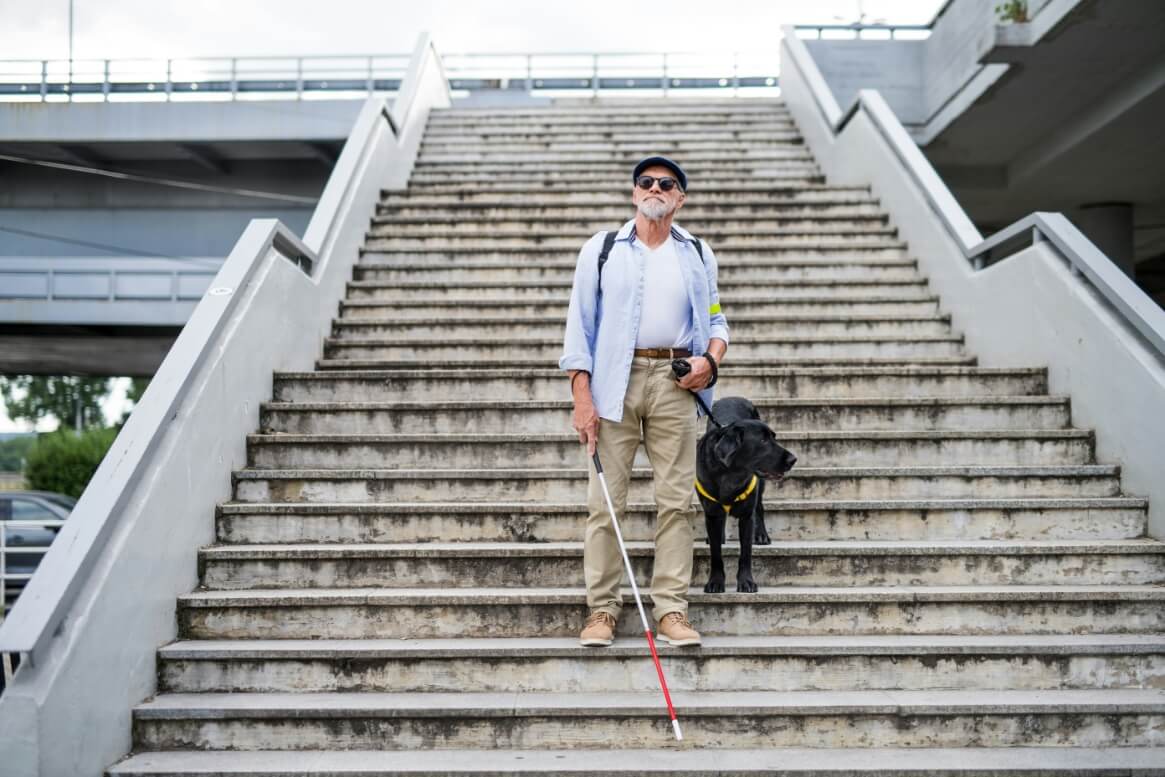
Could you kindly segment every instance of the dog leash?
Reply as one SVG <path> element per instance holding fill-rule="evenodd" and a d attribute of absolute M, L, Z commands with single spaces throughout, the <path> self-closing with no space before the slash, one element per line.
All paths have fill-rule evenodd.
<path fill-rule="evenodd" d="M 681 379 L 691 372 L 691 364 L 684 359 L 676 359 L 672 361 L 671 366 L 677 380 Z M 690 390 L 694 396 L 698 404 L 714 426 L 718 428 L 723 428 L 723 425 L 717 421 L 713 415 L 711 410 L 697 391 Z"/>

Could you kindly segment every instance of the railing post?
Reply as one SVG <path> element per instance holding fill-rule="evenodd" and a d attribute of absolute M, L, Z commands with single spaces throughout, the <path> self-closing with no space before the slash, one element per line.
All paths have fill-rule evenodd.
<path fill-rule="evenodd" d="M 662 71 L 661 84 L 662 92 L 664 97 L 668 96 L 669 83 L 668 70 L 668 58 L 667 53 L 662 53 Z"/>
<path fill-rule="evenodd" d="M 167 102 L 171 101 L 173 84 L 172 81 L 172 60 L 168 58 L 166 61 L 166 81 L 165 88 L 166 100 Z"/>
<path fill-rule="evenodd" d="M 370 96 L 374 93 L 373 57 L 369 55 L 367 62 L 367 91 Z"/>
<path fill-rule="evenodd" d="M 304 85 L 303 72 L 303 57 L 297 57 L 296 62 L 296 88 L 297 100 L 302 100 L 303 98 Z"/>
<path fill-rule="evenodd" d="M 238 86 L 237 75 L 237 58 L 232 57 L 230 61 L 230 82 L 231 100 L 237 100 L 237 90 Z"/>
<path fill-rule="evenodd" d="M 42 60 L 40 94 L 42 102 L 47 99 L 47 60 Z"/>
<path fill-rule="evenodd" d="M 599 55 L 595 53 L 592 57 L 592 90 L 593 98 L 598 98 L 599 94 Z"/>
<path fill-rule="evenodd" d="M 525 87 L 527 94 L 532 94 L 533 89 L 532 68 L 532 55 L 527 53 L 525 57 L 526 63 L 526 83 Z"/>
<path fill-rule="evenodd" d="M 738 98 L 739 94 L 739 52 L 734 50 L 733 55 L 733 96 Z"/>
<path fill-rule="evenodd" d="M 103 62 L 103 80 L 102 89 L 104 102 L 108 102 L 110 95 L 110 60 L 106 58 Z"/>

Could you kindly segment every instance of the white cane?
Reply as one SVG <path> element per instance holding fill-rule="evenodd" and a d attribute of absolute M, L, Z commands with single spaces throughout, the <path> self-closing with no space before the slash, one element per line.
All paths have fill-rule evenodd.
<path fill-rule="evenodd" d="M 618 544 L 623 557 L 627 573 L 652 657 L 657 673 L 677 741 L 682 741 L 682 734 L 657 652 L 651 627 L 646 615 L 633 570 L 620 529 L 616 513 L 605 479 L 598 452 L 596 451 L 592 458 L 611 517 Z"/>

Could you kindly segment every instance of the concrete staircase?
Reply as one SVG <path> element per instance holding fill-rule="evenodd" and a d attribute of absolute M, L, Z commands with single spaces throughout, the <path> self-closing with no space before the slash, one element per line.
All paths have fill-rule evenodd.
<path fill-rule="evenodd" d="M 644 774 L 1165 774 L 1165 722 L 1165 545 L 1145 537 L 1147 502 L 1121 494 L 1119 468 L 1094 461 L 1092 431 L 1072 428 L 1068 397 L 1049 396 L 1043 368 L 979 368 L 869 190 L 827 185 L 780 102 L 672 102 L 443 111 L 433 114 L 408 191 L 386 194 L 316 372 L 278 375 L 229 502 L 216 515 L 218 543 L 201 552 L 202 587 L 178 601 L 179 640 L 159 650 L 159 694 L 133 710 L 135 754 L 109 771 L 114 775 Z M 721 260 L 721 295 L 733 334 L 720 395 L 749 395 L 801 463 L 781 487 L 768 490 L 771 545 L 755 551 L 759 594 L 691 595 L 691 618 L 707 638 L 702 649 L 662 650 L 687 741 L 674 744 L 634 614 L 627 610 L 614 648 L 585 650 L 575 640 L 583 618 L 581 543 L 586 464 L 570 427 L 567 382 L 555 367 L 576 252 L 585 237 L 629 219 L 629 168 L 650 150 L 674 153 L 693 181 L 681 223 L 712 244 Z M 641 461 L 624 521 L 639 575 L 651 565 L 651 474 Z M 706 576 L 707 548 L 697 546 L 696 585 Z"/>

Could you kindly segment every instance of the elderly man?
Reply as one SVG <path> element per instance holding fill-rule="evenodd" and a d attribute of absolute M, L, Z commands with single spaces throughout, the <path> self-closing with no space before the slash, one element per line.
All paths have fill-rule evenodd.
<path fill-rule="evenodd" d="M 558 365 L 569 373 L 574 406 L 573 425 L 590 456 L 599 451 L 616 511 L 624 515 L 634 456 L 641 437 L 654 472 L 654 493 L 658 508 L 651 592 L 658 636 L 675 646 L 698 645 L 701 637 L 688 620 L 686 595 L 691 582 L 693 555 L 693 512 L 691 498 L 695 476 L 697 406 L 691 390 L 699 390 L 710 407 L 711 386 L 728 344 L 728 328 L 718 300 L 716 259 L 711 249 L 672 222 L 686 198 L 687 178 L 679 164 L 665 157 L 648 157 L 634 167 L 632 199 L 638 213 L 616 233 L 598 233 L 579 252 L 566 326 L 564 353 Z M 590 470 L 584 546 L 584 574 L 590 613 L 579 636 L 583 646 L 610 646 L 622 604 L 620 586 L 624 571 L 619 548 L 595 472 Z M 692 370 L 677 384 L 671 366 L 672 358 L 687 358 Z"/>

